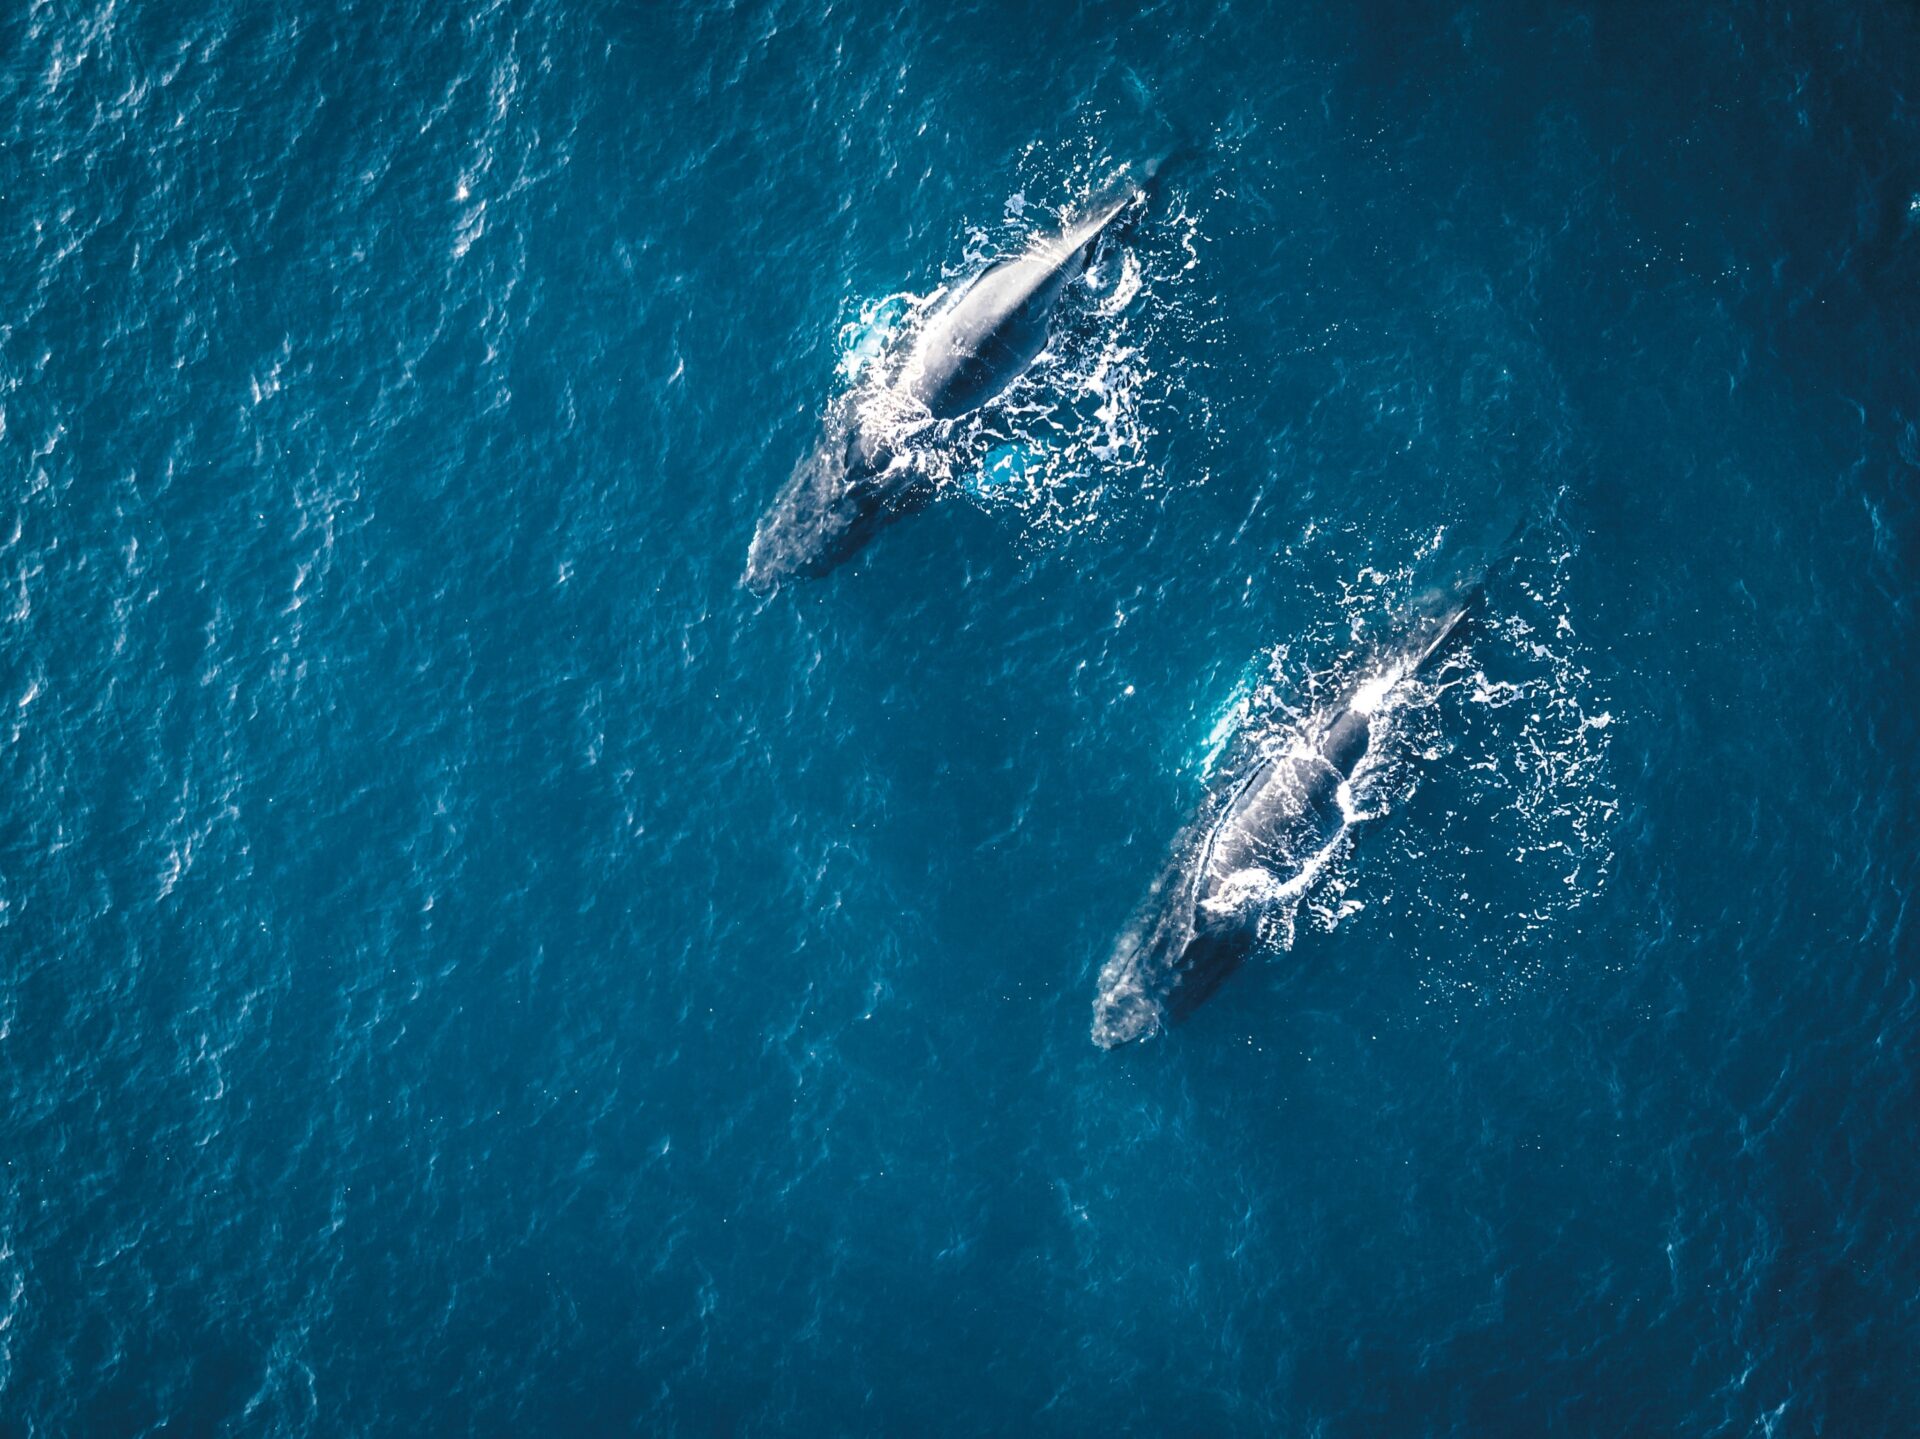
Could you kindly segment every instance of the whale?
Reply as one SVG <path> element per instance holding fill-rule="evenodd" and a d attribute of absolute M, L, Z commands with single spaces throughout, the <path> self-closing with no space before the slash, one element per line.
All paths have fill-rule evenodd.
<path fill-rule="evenodd" d="M 1374 724 L 1402 686 L 1431 672 L 1450 643 L 1461 635 L 1481 590 L 1476 581 L 1413 626 L 1401 641 L 1363 667 L 1358 682 L 1287 735 L 1243 743 L 1193 820 L 1175 841 L 1171 857 L 1122 933 L 1100 973 L 1091 1033 L 1096 1045 L 1109 1049 L 1153 1034 L 1184 1019 L 1270 938 L 1282 909 L 1295 902 L 1351 822 L 1348 783 L 1374 746 Z"/>
<path fill-rule="evenodd" d="M 979 272 L 938 303 L 918 332 L 880 360 L 881 393 L 861 398 L 844 394 L 828 406 L 819 440 L 801 460 L 757 525 L 749 549 L 743 583 L 764 595 L 792 578 L 827 574 L 865 546 L 885 525 L 926 507 L 936 486 L 910 444 L 899 443 L 984 407 L 1025 374 L 1048 345 L 1058 301 L 1069 285 L 1084 274 L 1102 237 L 1139 210 L 1161 165 L 1157 159 L 1130 168 L 1076 219 Z M 885 437 L 862 419 L 863 412 L 888 416 Z"/>

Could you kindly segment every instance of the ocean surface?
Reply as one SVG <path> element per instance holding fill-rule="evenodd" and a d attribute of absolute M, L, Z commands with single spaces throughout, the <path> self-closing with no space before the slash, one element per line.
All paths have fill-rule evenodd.
<path fill-rule="evenodd" d="M 24 0 L 0 11 L 0 1435 L 583 1434 L 1905 1435 L 1920 1432 L 1920 624 L 1920 14 L 1909 4 L 1098 4 L 298 3 Z M 1340 689 L 1430 579 L 1493 553 L 1467 642 L 1392 722 L 1363 811 L 1274 941 L 1180 1027 L 1108 1053 L 1090 1037 L 1100 968 L 1250 712 L 1296 716 Z M 834 403 L 931 297 L 1074 212 L 1128 161 L 1173 146 L 1154 197 L 1064 303 L 1048 354 L 956 444 L 940 497 L 831 575 L 756 597 L 740 584 L 749 537 Z"/>

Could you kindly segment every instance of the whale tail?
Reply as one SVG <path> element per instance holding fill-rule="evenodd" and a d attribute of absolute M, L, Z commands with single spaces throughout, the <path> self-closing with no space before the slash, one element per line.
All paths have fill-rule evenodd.
<path fill-rule="evenodd" d="M 1414 631 L 1412 674 L 1425 674 L 1466 623 L 1484 595 L 1489 574 L 1501 568 L 1514 557 L 1530 525 L 1530 516 L 1522 513 L 1502 542 L 1487 547 L 1469 546 L 1465 551 L 1464 567 L 1451 581 L 1434 584 L 1416 609 L 1427 617 Z"/>
<path fill-rule="evenodd" d="M 1172 139 L 1145 158 L 1136 162 L 1133 169 L 1141 188 L 1148 188 L 1160 181 L 1162 177 L 1203 155 L 1206 147 L 1188 137 Z"/>
<path fill-rule="evenodd" d="M 1426 673 L 1437 660 L 1446 647 L 1461 631 L 1483 594 L 1485 577 L 1476 577 L 1463 591 L 1454 596 L 1449 607 L 1444 609 L 1431 630 L 1423 637 L 1411 672 L 1417 676 Z"/>
<path fill-rule="evenodd" d="M 1130 165 L 1126 172 L 1127 179 L 1138 189 L 1150 191 L 1177 152 L 1175 147 L 1167 147 Z"/>
<path fill-rule="evenodd" d="M 1085 207 L 1083 225 L 1102 234 L 1110 225 L 1123 230 L 1135 220 L 1155 194 L 1158 182 L 1168 166 L 1182 154 L 1181 147 L 1168 147 L 1141 159 L 1123 164 L 1109 183 Z"/>

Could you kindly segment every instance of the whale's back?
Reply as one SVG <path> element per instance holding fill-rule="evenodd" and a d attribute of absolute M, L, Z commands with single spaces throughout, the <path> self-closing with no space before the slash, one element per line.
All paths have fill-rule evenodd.
<path fill-rule="evenodd" d="M 938 419 L 951 419 L 985 404 L 1028 368 L 1046 346 L 1052 309 L 1068 277 L 1064 266 L 1041 255 L 1027 254 L 999 263 L 975 279 L 952 303 L 933 317 L 915 348 L 905 373 L 910 393 Z"/>
<path fill-rule="evenodd" d="M 1132 203 L 1133 191 L 1124 197 L 1107 202 L 1074 226 L 986 269 L 931 318 L 909 357 L 901 375 L 908 391 L 938 419 L 952 419 L 986 403 L 1020 376 L 1046 348 L 1053 310 L 1064 287 L 1084 269 L 1090 250 L 1102 232 Z"/>

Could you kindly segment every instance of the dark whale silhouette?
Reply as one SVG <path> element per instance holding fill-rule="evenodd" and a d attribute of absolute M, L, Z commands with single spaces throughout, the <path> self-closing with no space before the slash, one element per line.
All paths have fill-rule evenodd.
<path fill-rule="evenodd" d="M 1153 1033 L 1184 1018 L 1258 947 L 1279 906 L 1292 902 L 1348 822 L 1339 791 L 1371 748 L 1371 718 L 1394 688 L 1428 671 L 1448 641 L 1458 634 L 1479 592 L 1477 582 L 1374 665 L 1346 697 L 1303 724 L 1292 748 L 1255 753 L 1232 770 L 1176 844 L 1169 862 L 1100 973 L 1092 1032 L 1095 1042 L 1106 1049 Z"/>
<path fill-rule="evenodd" d="M 1024 251 L 987 267 L 936 310 L 900 357 L 890 357 L 888 388 L 897 409 L 926 423 L 953 420 L 988 403 L 1028 369 L 1047 345 L 1056 304 L 1068 284 L 1083 273 L 1101 236 L 1136 208 L 1161 165 L 1157 159 L 1125 171 L 1122 181 L 1064 230 L 1035 239 Z M 822 438 L 800 464 L 761 520 L 749 548 L 744 583 L 764 594 L 792 576 L 825 574 L 865 545 L 886 523 L 922 508 L 932 498 L 933 484 L 913 457 L 867 432 L 847 395 L 830 407 Z"/>

